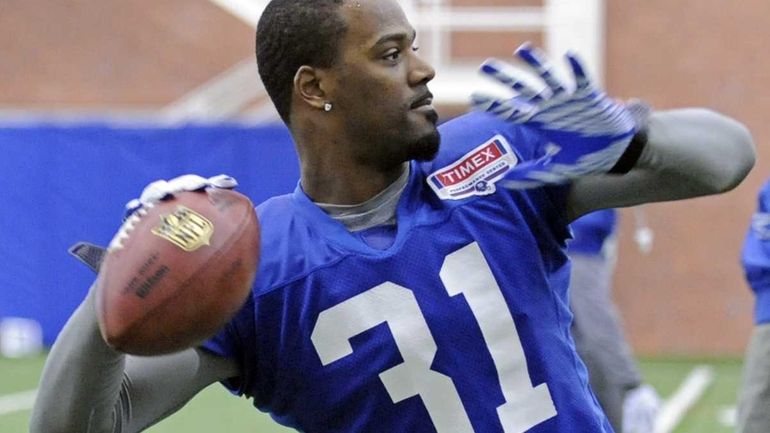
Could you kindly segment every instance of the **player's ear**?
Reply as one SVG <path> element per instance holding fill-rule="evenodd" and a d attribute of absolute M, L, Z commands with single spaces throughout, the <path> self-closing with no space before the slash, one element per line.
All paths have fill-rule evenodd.
<path fill-rule="evenodd" d="M 328 99 L 323 87 L 322 83 L 324 76 L 323 72 L 317 68 L 305 65 L 303 65 L 296 72 L 293 83 L 295 93 L 306 103 L 314 108 L 321 110 Z"/>

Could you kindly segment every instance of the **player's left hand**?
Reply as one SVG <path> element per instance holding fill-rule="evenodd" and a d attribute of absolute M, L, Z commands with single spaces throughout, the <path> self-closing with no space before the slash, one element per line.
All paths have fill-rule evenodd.
<path fill-rule="evenodd" d="M 564 183 L 572 179 L 589 174 L 606 173 L 615 165 L 628 146 L 637 129 L 634 120 L 623 104 L 610 98 L 590 81 L 580 61 L 572 54 L 567 54 L 566 58 L 574 76 L 575 86 L 572 90 L 555 77 L 552 69 L 544 55 L 527 43 L 517 49 L 516 55 L 540 77 L 547 87 L 541 92 L 536 91 L 517 76 L 508 64 L 496 59 L 487 60 L 480 68 L 483 73 L 506 85 L 518 94 L 513 99 L 499 99 L 475 93 L 471 98 L 475 109 L 487 112 L 510 122 L 529 126 L 540 132 L 549 142 L 535 159 L 521 162 L 507 174 L 503 184 L 510 188 L 526 188 L 549 184 Z"/>

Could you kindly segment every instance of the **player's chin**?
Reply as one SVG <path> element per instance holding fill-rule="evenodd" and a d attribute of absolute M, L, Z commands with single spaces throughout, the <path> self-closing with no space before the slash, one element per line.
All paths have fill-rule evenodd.
<path fill-rule="evenodd" d="M 426 107 L 421 107 L 421 109 L 411 110 L 410 115 L 406 120 L 409 139 L 406 140 L 411 144 L 406 148 L 408 153 L 407 159 L 421 161 L 428 161 L 433 159 L 436 155 L 439 149 L 440 141 L 440 136 L 436 124 L 439 117 L 435 111 Z"/>
<path fill-rule="evenodd" d="M 432 131 L 419 137 L 412 145 L 412 159 L 419 161 L 429 161 L 434 159 L 437 154 L 440 147 L 440 135 L 437 129 L 434 127 Z"/>

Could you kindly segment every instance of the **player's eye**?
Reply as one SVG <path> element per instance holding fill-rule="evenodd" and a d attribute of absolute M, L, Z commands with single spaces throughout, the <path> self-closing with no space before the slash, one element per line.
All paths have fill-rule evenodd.
<path fill-rule="evenodd" d="M 387 51 L 383 57 L 383 59 L 387 60 L 392 61 L 398 60 L 401 56 L 401 51 L 398 49 L 394 48 L 392 49 Z"/>

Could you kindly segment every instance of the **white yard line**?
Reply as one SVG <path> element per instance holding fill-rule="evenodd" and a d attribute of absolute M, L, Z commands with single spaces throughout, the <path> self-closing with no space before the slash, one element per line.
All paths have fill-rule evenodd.
<path fill-rule="evenodd" d="M 28 410 L 32 408 L 37 393 L 36 389 L 5 395 L 0 395 L 0 416 L 11 413 L 21 411 Z"/>
<path fill-rule="evenodd" d="M 705 391 L 714 380 L 714 373 L 713 368 L 707 365 L 702 365 L 694 368 L 688 375 L 673 395 L 665 401 L 656 420 L 654 433 L 670 433 L 679 424 L 686 413 L 701 397 Z"/>

